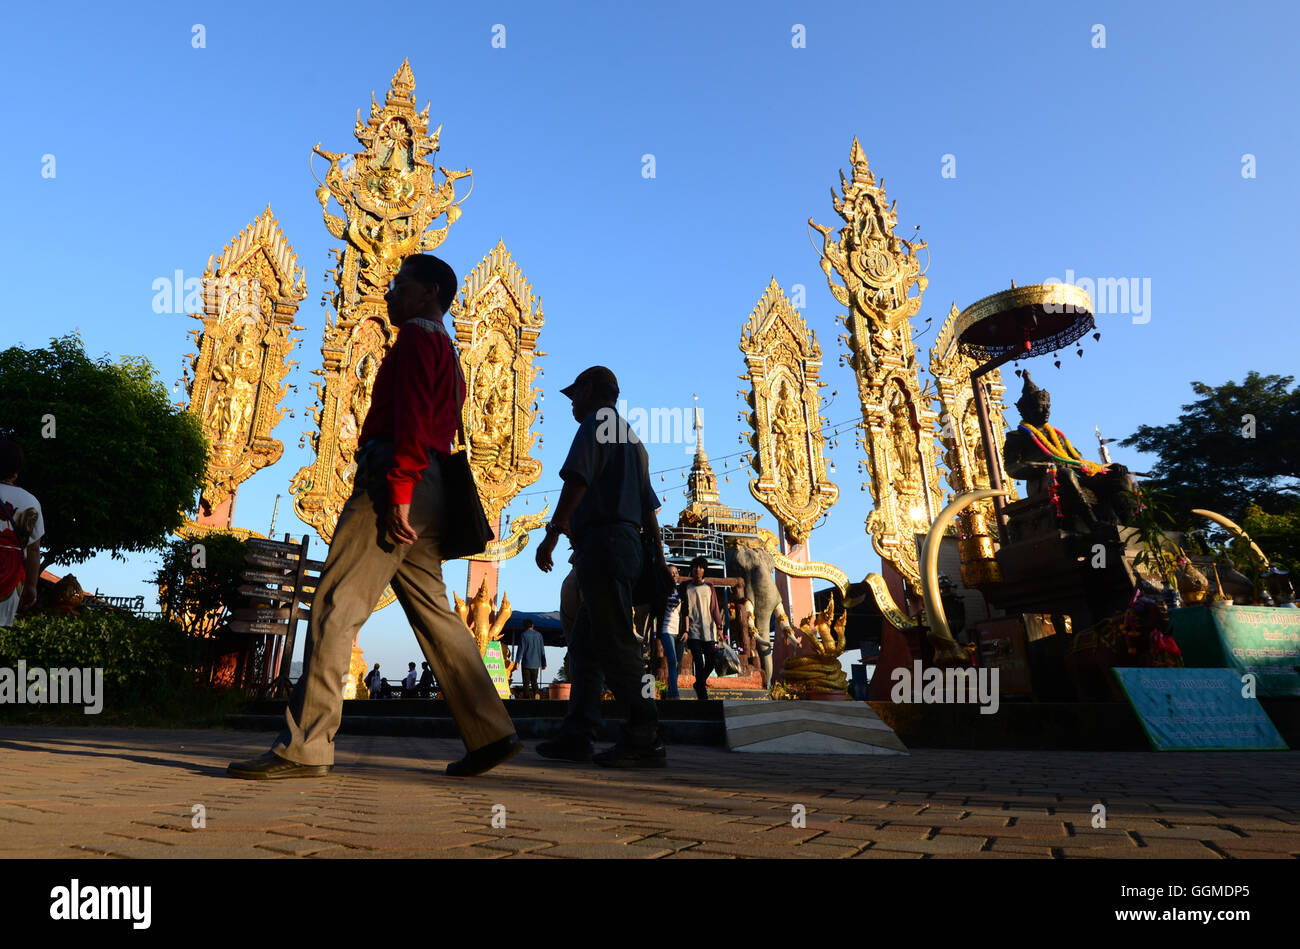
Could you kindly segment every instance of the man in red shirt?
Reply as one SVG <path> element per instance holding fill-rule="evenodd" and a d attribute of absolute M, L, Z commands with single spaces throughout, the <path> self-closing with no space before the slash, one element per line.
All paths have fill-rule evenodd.
<path fill-rule="evenodd" d="M 449 776 L 481 774 L 524 749 L 471 636 L 448 606 L 438 539 L 445 516 L 439 457 L 450 454 L 466 389 L 456 352 L 441 321 L 459 284 L 451 267 L 436 257 L 420 254 L 406 258 L 386 296 L 389 322 L 398 328 L 397 338 L 375 376 L 371 405 L 360 434 L 353 494 L 340 514 L 312 606 L 302 672 L 286 711 L 286 726 L 267 755 L 229 765 L 228 775 L 250 779 L 314 777 L 329 773 L 334 763 L 334 737 L 341 721 L 342 687 L 356 634 L 390 583 L 441 686 L 465 743 L 467 756 L 447 766 Z"/>

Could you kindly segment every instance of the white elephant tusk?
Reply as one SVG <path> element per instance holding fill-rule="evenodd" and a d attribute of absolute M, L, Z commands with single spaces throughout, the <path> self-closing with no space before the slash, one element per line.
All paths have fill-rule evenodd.
<path fill-rule="evenodd" d="M 942 534 L 958 513 L 976 502 L 997 496 L 1006 496 L 1006 490 L 989 488 L 966 493 L 956 498 L 941 511 L 932 524 L 926 536 L 923 548 L 921 569 L 923 600 L 930 627 L 929 638 L 938 647 L 936 656 L 952 657 L 960 654 L 960 647 L 951 634 L 938 590 L 937 561 Z"/>
<path fill-rule="evenodd" d="M 1241 527 L 1222 515 L 1215 512 L 1203 509 L 1193 509 L 1191 513 L 1208 519 L 1223 526 L 1240 539 L 1248 543 L 1252 551 L 1265 570 L 1270 568 L 1270 560 L 1259 547 Z"/>

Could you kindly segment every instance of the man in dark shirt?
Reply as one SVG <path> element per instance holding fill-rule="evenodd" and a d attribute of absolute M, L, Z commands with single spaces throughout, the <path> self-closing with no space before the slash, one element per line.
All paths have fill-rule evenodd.
<path fill-rule="evenodd" d="M 667 573 L 655 512 L 659 502 L 650 485 L 646 450 L 614 407 L 619 394 L 617 379 L 608 368 L 597 366 L 583 371 L 572 385 L 560 391 L 572 400 L 573 417 L 581 424 L 560 473 L 565 485 L 535 559 L 540 569 L 549 573 L 559 533 L 568 533 L 575 552 L 573 562 L 582 598 L 569 647 L 570 702 L 559 738 L 536 746 L 543 757 L 577 761 L 592 760 L 606 767 L 665 767 L 667 757 L 659 734 L 653 682 L 648 680 L 633 626 L 632 588 L 643 566 L 642 529 L 653 537 L 658 554 L 655 568 Z M 592 744 L 601 721 L 602 674 L 626 722 L 619 741 L 608 750 L 592 756 Z"/>
<path fill-rule="evenodd" d="M 362 426 L 353 494 L 340 514 L 313 602 L 301 676 L 289 701 L 284 729 L 266 756 L 229 765 L 228 775 L 248 779 L 318 777 L 332 770 L 335 735 L 341 722 L 343 682 L 356 634 L 390 583 L 442 688 L 467 750 L 465 757 L 448 765 L 445 773 L 456 777 L 480 774 L 523 750 L 474 641 L 447 603 L 439 546 L 441 526 L 446 515 L 439 457 L 450 453 L 466 389 L 456 353 L 441 319 L 456 293 L 457 277 L 445 261 L 423 254 L 405 258 L 385 298 L 390 322 L 398 328 L 397 339 L 376 373 L 370 409 Z"/>
<path fill-rule="evenodd" d="M 544 639 L 541 633 L 536 630 L 533 620 L 525 619 L 519 641 L 517 662 L 521 670 L 523 685 L 523 697 L 536 699 L 541 695 L 538 686 L 539 673 L 546 668 Z"/>

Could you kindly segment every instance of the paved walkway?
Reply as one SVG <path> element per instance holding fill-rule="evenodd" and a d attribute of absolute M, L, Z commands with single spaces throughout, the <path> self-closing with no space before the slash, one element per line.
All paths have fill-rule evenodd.
<path fill-rule="evenodd" d="M 261 783 L 229 779 L 223 774 L 227 761 L 259 754 L 270 736 L 246 732 L 2 727 L 0 731 L 0 857 L 543 857 L 727 858 L 732 857 L 903 858 L 1235 858 L 1300 856 L 1300 753 L 1111 753 L 918 750 L 906 757 L 823 757 L 743 754 L 692 746 L 670 747 L 671 768 L 660 771 L 614 771 L 548 762 L 530 750 L 486 776 L 456 780 L 441 774 L 446 762 L 462 753 L 459 741 L 369 736 L 340 737 L 337 769 L 328 778 Z M 1093 806 L 1106 805 L 1106 827 L 1093 829 Z M 198 804 L 206 826 L 196 829 Z"/>

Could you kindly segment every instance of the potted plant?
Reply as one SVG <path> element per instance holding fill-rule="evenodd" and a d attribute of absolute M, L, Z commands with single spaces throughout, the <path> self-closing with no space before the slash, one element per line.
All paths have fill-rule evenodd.
<path fill-rule="evenodd" d="M 571 683 L 568 679 L 568 655 L 566 651 L 565 659 L 559 672 L 549 685 L 548 690 L 548 699 L 566 701 L 570 698 Z"/>

